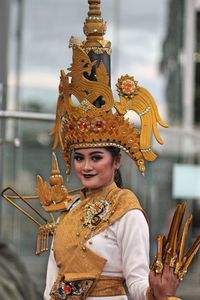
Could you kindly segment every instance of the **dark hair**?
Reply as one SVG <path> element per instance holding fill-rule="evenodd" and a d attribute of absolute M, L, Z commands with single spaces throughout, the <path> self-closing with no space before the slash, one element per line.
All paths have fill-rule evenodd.
<path fill-rule="evenodd" d="M 112 146 L 108 146 L 104 148 L 106 149 L 106 150 L 111 153 L 113 160 L 113 161 L 118 158 L 120 153 L 120 149 L 116 147 Z M 119 188 L 122 188 L 123 185 L 122 178 L 119 168 L 117 171 L 116 169 L 114 180 L 116 184 Z"/>

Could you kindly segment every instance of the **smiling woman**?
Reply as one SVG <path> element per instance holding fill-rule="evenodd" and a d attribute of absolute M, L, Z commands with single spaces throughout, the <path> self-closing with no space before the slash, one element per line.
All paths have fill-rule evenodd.
<path fill-rule="evenodd" d="M 77 176 L 81 182 L 83 186 L 87 188 L 89 192 L 90 191 L 105 187 L 110 184 L 114 181 L 116 171 L 118 170 L 120 166 L 121 155 L 119 152 L 118 157 L 114 158 L 113 157 L 110 151 L 105 148 L 90 148 L 88 149 L 79 149 L 75 150 L 74 157 L 74 166 Z"/>
<path fill-rule="evenodd" d="M 40 179 L 40 185 L 43 189 L 40 199 L 43 207 L 48 211 L 60 211 L 60 217 L 57 223 L 49 224 L 39 227 L 38 244 L 44 251 L 55 226 L 55 233 L 48 265 L 45 299 L 86 299 L 126 300 L 129 293 L 134 300 L 158 299 L 165 300 L 174 295 L 180 279 L 187 268 L 181 264 L 181 257 L 175 262 L 176 253 L 171 254 L 167 252 L 168 265 L 163 268 L 161 240 L 159 239 L 158 256 L 148 282 L 149 268 L 149 235 L 146 215 L 135 194 L 129 190 L 120 188 L 118 172 L 122 150 L 129 156 L 124 168 L 127 174 L 124 178 L 127 184 L 141 195 L 144 207 L 148 207 L 153 221 L 153 236 L 163 221 L 162 215 L 170 206 L 174 206 L 173 198 L 170 203 L 170 187 L 163 188 L 167 181 L 170 186 L 169 156 L 159 159 L 159 170 L 150 167 L 150 171 L 146 177 L 134 176 L 135 169 L 129 164 L 131 158 L 141 174 L 145 174 L 145 160 L 151 161 L 157 158 L 151 147 L 151 137 L 155 137 L 159 143 L 163 143 L 158 131 L 157 125 L 168 126 L 160 117 L 154 100 L 148 91 L 141 87 L 134 77 L 126 74 L 128 68 L 134 71 L 138 78 L 162 101 L 162 77 L 158 75 L 156 64 L 160 58 L 160 41 L 163 30 L 163 8 L 169 1 L 151 0 L 148 7 L 145 0 L 104 1 L 105 12 L 114 22 L 111 33 L 114 38 L 114 79 L 119 68 L 124 70 L 124 75 L 117 80 L 117 90 L 119 97 L 116 101 L 110 87 L 110 42 L 103 39 L 106 27 L 101 16 L 99 0 L 89 0 L 90 9 L 84 27 L 86 41 L 80 42 L 74 38 L 70 40 L 73 56 L 72 66 L 65 72 L 61 70 L 61 76 L 55 126 L 52 132 L 55 138 L 54 146 L 60 146 L 68 176 L 72 166 L 81 182 L 83 187 L 79 194 L 70 196 L 58 169 L 53 169 L 49 187 Z M 55 92 L 43 90 L 57 86 L 57 66 L 67 58 L 62 53 L 67 28 L 75 30 L 79 25 L 82 0 L 28 0 L 26 1 L 12 1 L 24 6 L 25 15 L 22 48 L 20 79 L 20 102 L 19 109 L 35 111 L 42 119 L 42 111 L 52 111 L 52 102 Z M 31 192 L 35 184 L 34 178 L 27 176 L 26 167 L 29 172 L 44 174 L 47 169 L 46 165 L 48 140 L 41 137 L 41 130 L 45 126 L 32 121 L 29 126 L 20 125 L 19 129 L 27 142 L 16 146 L 13 155 L 14 161 L 10 160 L 11 151 L 3 151 L 10 167 L 2 171 L 5 179 L 5 170 L 11 175 L 15 164 L 17 179 L 20 170 L 23 176 L 16 185 L 25 188 L 31 183 Z M 17 248 L 27 261 L 30 270 L 37 278 L 38 285 L 43 281 L 41 258 L 37 268 L 35 262 L 27 256 L 27 238 L 21 241 L 22 236 L 30 236 L 30 230 L 21 218 L 3 211 L 2 215 L 7 233 L 14 229 L 14 240 L 18 242 Z M 17 129 L 15 123 L 5 126 L 8 130 L 8 136 Z M 76 187 L 75 179 L 71 177 L 70 185 Z M 75 158 L 73 164 L 71 158 L 72 152 Z M 126 292 L 123 286 L 125 281 L 127 287 Z M 46 24 L 52 24 L 51 31 Z M 137 119 L 137 124 L 133 116 L 135 112 Z M 160 176 L 161 164 L 164 170 Z M 165 250 L 169 250 L 166 243 L 164 243 Z M 12 98 L 12 103 L 19 103 Z M 13 34 L 18 26 L 14 26 Z M 26 148 L 22 153 L 22 145 Z M 20 234 L 15 235 L 19 228 Z M 48 130 L 52 126 L 47 124 Z M 10 141 L 6 148 L 11 146 Z M 37 85 L 38 89 L 33 91 Z"/>
<path fill-rule="evenodd" d="M 98 300 L 107 299 L 127 300 L 127 294 L 124 286 L 124 282 L 132 299 L 137 300 L 168 300 L 174 295 L 179 284 L 179 273 L 174 274 L 173 269 L 169 270 L 165 264 L 161 271 L 156 268 L 150 273 L 150 282 L 148 281 L 149 271 L 149 231 L 145 213 L 134 193 L 129 190 L 118 187 L 115 182 L 115 175 L 120 166 L 122 149 L 134 160 L 139 171 L 144 175 L 145 171 L 145 160 L 152 161 L 157 157 L 151 148 L 151 137 L 153 133 L 159 144 L 163 143 L 157 128 L 157 124 L 167 128 L 166 123 L 161 119 L 154 99 L 147 90 L 139 86 L 133 76 L 126 75 L 119 78 L 116 86 L 120 98 L 119 102 L 115 101 L 109 84 L 110 58 L 111 49 L 110 42 L 103 39 L 106 27 L 101 17 L 100 6 L 100 0 L 89 0 L 89 9 L 88 16 L 84 24 L 84 32 L 87 38 L 85 42 L 78 42 L 73 38 L 69 41 L 73 51 L 73 61 L 68 73 L 61 71 L 61 76 L 55 125 L 51 133 L 55 138 L 54 147 L 60 145 L 68 176 L 71 171 L 71 154 L 74 153 L 74 165 L 75 172 L 83 187 L 80 194 L 64 200 L 63 205 L 64 210 L 57 224 L 48 266 L 45 299 L 57 300 L 62 299 Z M 140 130 L 125 117 L 126 112 L 134 109 L 140 119 Z M 51 200 L 51 206 L 57 206 L 56 200 Z M 72 95 L 76 97 L 79 103 L 74 103 Z M 57 168 L 51 173 L 59 176 Z M 65 188 L 60 185 L 60 191 Z"/>

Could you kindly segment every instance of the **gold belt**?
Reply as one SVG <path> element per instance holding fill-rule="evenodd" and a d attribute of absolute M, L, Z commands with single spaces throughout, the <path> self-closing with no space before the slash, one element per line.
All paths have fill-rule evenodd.
<path fill-rule="evenodd" d="M 126 295 L 126 292 L 124 288 L 124 279 L 120 277 L 116 277 L 106 276 L 101 275 L 100 277 L 95 284 L 94 288 L 92 290 L 90 294 L 89 292 L 89 296 L 96 297 L 111 296 Z"/>

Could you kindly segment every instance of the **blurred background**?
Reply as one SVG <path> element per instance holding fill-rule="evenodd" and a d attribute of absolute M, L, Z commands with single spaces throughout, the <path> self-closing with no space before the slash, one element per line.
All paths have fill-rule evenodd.
<path fill-rule="evenodd" d="M 170 125 L 169 129 L 160 129 L 165 143 L 163 147 L 154 143 L 153 147 L 159 156 L 155 163 L 148 163 L 146 175 L 143 179 L 133 163 L 124 155 L 122 169 L 124 185 L 134 191 L 139 198 L 150 219 L 151 243 L 151 258 L 155 252 L 155 241 L 157 233 L 166 233 L 173 211 L 178 203 L 188 200 L 188 211 L 193 213 L 193 221 L 190 231 L 188 243 L 192 243 L 200 232 L 200 69 L 200 0 L 103 0 L 102 5 L 102 15 L 108 26 L 105 39 L 112 41 L 112 87 L 114 92 L 117 79 L 122 75 L 129 74 L 134 76 L 138 82 L 152 93 L 157 102 L 162 116 Z M 71 62 L 71 51 L 68 47 L 69 38 L 73 35 L 81 40 L 85 39 L 82 30 L 88 9 L 87 1 L 79 0 L 0 0 L 0 191 L 9 185 L 23 195 L 35 195 L 36 175 L 39 174 L 45 178 L 49 178 L 51 167 L 51 151 L 52 141 L 48 134 L 52 130 L 58 90 L 60 69 L 67 69 Z M 13 245 L 24 262 L 40 290 L 44 290 L 46 267 L 48 254 L 43 254 L 39 257 L 35 256 L 36 241 L 38 226 L 31 221 L 2 199 L 0 205 L 0 238 Z M 200 257 L 198 253 L 180 288 L 178 295 L 188 300 L 198 300 L 200 293 Z M 80 187 L 73 173 L 67 187 L 71 188 Z M 58 156 L 61 169 L 65 171 L 59 151 Z M 31 200 L 34 206 L 39 207 L 38 200 Z"/>

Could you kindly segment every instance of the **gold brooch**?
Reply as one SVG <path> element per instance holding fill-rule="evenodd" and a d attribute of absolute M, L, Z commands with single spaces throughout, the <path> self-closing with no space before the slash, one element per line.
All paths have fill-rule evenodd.
<path fill-rule="evenodd" d="M 92 202 L 86 205 L 86 210 L 85 215 L 83 218 L 83 226 L 86 226 L 90 228 L 91 229 L 95 228 L 102 220 L 104 220 L 110 209 L 110 207 L 109 203 L 105 200 L 95 200 L 97 201 L 92 201 Z"/>

